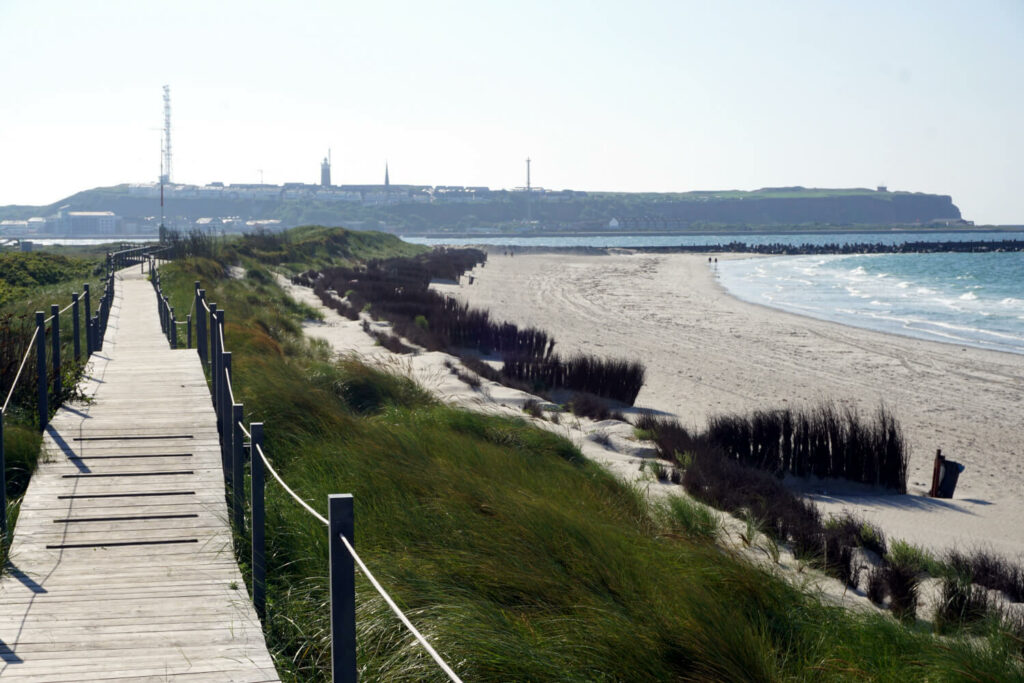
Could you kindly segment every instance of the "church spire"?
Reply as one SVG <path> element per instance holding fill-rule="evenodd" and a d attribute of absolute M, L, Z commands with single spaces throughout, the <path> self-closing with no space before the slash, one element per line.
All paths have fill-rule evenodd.
<path fill-rule="evenodd" d="M 390 184 L 389 177 L 389 173 L 388 164 L 386 160 L 385 173 L 385 177 L 384 182 L 385 188 L 389 188 Z"/>

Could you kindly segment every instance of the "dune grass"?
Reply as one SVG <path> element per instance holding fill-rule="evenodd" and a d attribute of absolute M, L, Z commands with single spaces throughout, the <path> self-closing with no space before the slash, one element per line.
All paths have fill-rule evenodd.
<path fill-rule="evenodd" d="M 25 371 L 14 390 L 4 415 L 3 436 L 5 463 L 7 509 L 0 512 L 7 515 L 9 532 L 14 529 L 21 500 L 38 461 L 42 441 L 38 426 L 35 356 L 28 347 L 35 328 L 35 311 L 42 311 L 49 317 L 51 303 L 62 308 L 71 302 L 71 292 L 83 292 L 82 283 L 88 282 L 93 292 L 92 305 L 97 307 L 102 291 L 102 260 L 42 252 L 12 252 L 0 254 L 0 406 L 5 401 L 27 351 L 29 356 Z M 50 413 L 55 412 L 61 402 L 75 396 L 85 359 L 84 336 L 81 342 L 82 362 L 74 363 L 71 316 L 69 311 L 61 316 L 61 368 L 62 390 L 60 397 L 49 394 Z M 56 375 L 48 337 L 46 346 L 48 386 L 52 387 Z M 0 537 L 0 572 L 5 566 L 10 539 L 8 534 Z M 80 310 L 84 320 L 84 301 Z"/>
<path fill-rule="evenodd" d="M 570 442 L 516 420 L 470 413 L 438 404 L 406 378 L 346 360 L 331 360 L 322 345 L 306 343 L 297 334 L 298 309 L 271 283 L 220 278 L 202 283 L 227 313 L 227 348 L 232 351 L 236 396 L 246 404 L 246 418 L 266 422 L 267 452 L 287 481 L 322 513 L 329 493 L 350 492 L 355 496 L 356 546 L 366 562 L 435 647 L 465 680 L 834 680 L 851 678 L 999 680 L 1021 675 L 1021 659 L 998 633 L 983 640 L 938 639 L 883 616 L 855 614 L 824 604 L 709 543 L 713 524 L 680 507 L 668 513 L 584 458 Z M 284 680 L 329 681 L 326 532 L 272 484 L 268 489 L 268 641 Z M 359 673 L 365 680 L 440 681 L 444 677 L 361 578 L 356 582 Z M 183 262 L 166 267 L 163 281 L 185 307 L 200 264 Z"/>

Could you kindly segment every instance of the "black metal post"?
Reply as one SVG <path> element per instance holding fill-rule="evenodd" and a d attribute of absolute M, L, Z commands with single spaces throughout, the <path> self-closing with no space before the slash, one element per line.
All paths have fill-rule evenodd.
<path fill-rule="evenodd" d="M 354 548 L 353 498 L 351 494 L 331 494 L 329 498 L 329 535 L 332 671 L 332 683 L 355 683 L 357 679 L 356 656 L 354 560 L 339 537 L 344 536 Z"/>
<path fill-rule="evenodd" d="M 83 284 L 84 298 L 84 312 L 85 326 L 86 348 L 86 357 L 90 356 L 93 352 L 93 344 L 91 330 L 91 319 L 92 317 L 90 301 L 90 284 Z"/>
<path fill-rule="evenodd" d="M 36 311 L 37 339 L 37 376 L 38 398 L 38 409 L 40 429 L 43 430 L 47 426 L 48 420 L 47 384 L 46 369 L 45 321 L 43 312 Z"/>
<path fill-rule="evenodd" d="M 73 303 L 72 310 L 73 344 L 74 359 L 77 363 L 80 359 L 81 354 L 80 335 L 79 304 L 79 294 L 75 292 L 71 294 Z"/>
<path fill-rule="evenodd" d="M 51 329 L 52 337 L 51 352 L 52 360 L 52 364 L 54 375 L 53 388 L 55 396 L 55 402 L 59 403 L 62 391 L 61 368 L 60 343 L 59 309 L 59 305 L 53 304 L 51 307 L 52 325 Z"/>
<path fill-rule="evenodd" d="M 186 318 L 186 349 L 192 349 L 192 316 L 190 313 Z"/>
<path fill-rule="evenodd" d="M 251 459 L 251 531 L 252 595 L 254 606 L 260 619 L 265 619 L 266 614 L 265 557 L 265 545 L 264 466 L 260 454 L 263 442 L 263 423 L 250 423 L 251 436 L 250 445 Z"/>
<path fill-rule="evenodd" d="M 177 336 L 176 318 L 173 307 L 169 307 L 169 321 L 168 332 L 171 350 L 177 348 Z"/>
<path fill-rule="evenodd" d="M 240 424 L 243 418 L 243 404 L 235 403 L 231 406 L 232 460 L 232 489 L 233 513 L 236 533 L 244 534 L 244 477 L 243 470 L 244 466 L 243 437 L 242 429 Z"/>

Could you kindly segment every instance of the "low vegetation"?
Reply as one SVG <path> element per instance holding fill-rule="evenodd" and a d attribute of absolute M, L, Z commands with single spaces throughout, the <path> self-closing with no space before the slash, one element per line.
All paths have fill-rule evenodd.
<path fill-rule="evenodd" d="M 758 440 L 750 435 L 766 433 L 750 429 L 764 413 L 748 418 L 733 415 L 724 420 L 712 417 L 705 433 L 691 434 L 674 419 L 645 414 L 636 419 L 637 433 L 654 441 L 662 458 L 672 461 L 683 471 L 681 482 L 691 496 L 713 507 L 750 520 L 752 525 L 777 543 L 787 544 L 795 556 L 853 587 L 865 585 L 868 598 L 877 604 L 888 606 L 899 620 L 913 622 L 917 614 L 920 581 L 929 576 L 942 579 L 942 598 L 934 618 L 936 631 L 945 633 L 990 622 L 989 632 L 995 631 L 1019 645 L 1024 644 L 1024 622 L 1019 614 L 1007 613 L 985 590 L 1000 591 L 1010 602 L 1021 602 L 1024 595 L 1024 573 L 1019 566 L 987 551 L 950 552 L 944 560 L 937 560 L 921 549 L 899 541 L 888 549 L 883 531 L 851 515 L 823 519 L 816 506 L 783 486 L 775 457 L 765 457 L 766 447 L 749 447 Z M 894 443 L 902 444 L 898 423 L 881 409 L 872 423 L 858 425 L 852 412 L 839 435 L 857 434 L 869 442 L 888 434 Z M 819 440 L 827 444 L 834 425 L 829 419 L 807 420 L 806 424 L 821 429 L 819 437 L 807 437 L 812 443 Z M 857 562 L 855 553 L 868 551 L 878 566 Z M 802 414 L 835 415 L 830 403 Z M 815 452 L 831 456 L 834 451 L 822 445 Z M 738 453 L 737 442 L 747 451 Z"/>
<path fill-rule="evenodd" d="M 860 614 L 829 606 L 713 545 L 718 520 L 704 508 L 682 503 L 660 507 L 587 460 L 568 441 L 515 420 L 475 414 L 437 404 L 408 379 L 347 360 L 332 360 L 323 346 L 304 341 L 297 330 L 302 311 L 270 282 L 216 277 L 202 284 L 228 314 L 227 347 L 232 350 L 236 396 L 245 404 L 247 418 L 266 422 L 267 451 L 286 481 L 322 512 L 328 493 L 353 492 L 356 506 L 356 548 L 441 654 L 467 680 L 608 680 L 947 679 L 951 676 L 997 681 L 1022 675 L 1019 646 L 1002 631 L 988 632 L 983 642 L 955 637 L 941 640 L 880 615 Z M 285 681 L 329 680 L 326 533 L 318 523 L 273 485 L 268 489 L 269 614 L 265 630 Z M 367 680 L 444 680 L 442 675 L 369 586 L 357 581 L 359 672 Z M 186 260 L 166 267 L 164 281 L 181 307 L 205 264 Z M 877 543 L 880 536 L 857 530 L 860 541 Z"/>
<path fill-rule="evenodd" d="M 494 321 L 488 311 L 475 308 L 429 289 L 433 280 L 455 281 L 473 266 L 486 261 L 486 253 L 473 249 L 441 249 L 413 258 L 395 258 L 372 261 L 365 265 L 307 271 L 293 279 L 297 284 L 312 287 L 324 303 L 354 321 L 369 303 L 370 316 L 391 322 L 395 334 L 429 350 L 441 350 L 459 353 L 469 349 L 483 355 L 497 355 L 505 360 L 500 375 L 505 383 L 542 394 L 557 390 L 584 392 L 632 405 L 644 383 L 645 369 L 639 362 L 613 359 L 607 360 L 583 353 L 564 359 L 554 352 L 555 341 L 547 332 L 530 327 L 523 328 L 511 323 Z"/>
<path fill-rule="evenodd" d="M 7 511 L 8 528 L 13 529 L 22 498 L 37 464 L 41 443 L 38 421 L 35 358 L 29 347 L 35 328 L 35 311 L 42 311 L 49 317 L 51 303 L 62 308 L 71 302 L 71 292 L 82 292 L 82 284 L 88 282 L 94 293 L 93 306 L 101 294 L 102 259 L 41 252 L 0 252 L 0 407 L 4 404 L 13 385 L 14 390 L 3 416 L 3 440 L 5 460 Z M 61 338 L 61 395 L 54 397 L 51 390 L 49 407 L 52 414 L 63 401 L 72 397 L 84 366 L 84 340 L 81 363 L 74 361 L 70 311 L 62 315 Z M 50 339 L 47 339 L 47 385 L 53 388 L 57 372 L 50 354 Z M 6 560 L 9 538 L 0 536 L 0 568 Z M 14 384 L 26 352 L 30 355 L 25 372 L 16 386 Z"/>

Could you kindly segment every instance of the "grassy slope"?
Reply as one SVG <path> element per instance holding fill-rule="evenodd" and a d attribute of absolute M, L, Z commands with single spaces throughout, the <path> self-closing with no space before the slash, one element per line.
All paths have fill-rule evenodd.
<path fill-rule="evenodd" d="M 1000 638 L 979 642 L 937 639 L 879 616 L 863 616 L 828 607 L 711 546 L 689 538 L 667 513 L 649 507 L 642 496 L 584 460 L 568 442 L 517 421 L 480 416 L 438 405 L 409 382 L 350 361 L 330 362 L 325 349 L 299 340 L 296 319 L 302 313 L 257 269 L 243 280 L 212 279 L 220 269 L 210 262 L 181 262 L 165 268 L 165 278 L 183 307 L 197 277 L 227 312 L 237 398 L 245 403 L 247 419 L 266 421 L 268 453 L 294 488 L 322 512 L 329 492 L 355 494 L 357 546 L 366 561 L 437 648 L 467 680 L 638 680 L 697 679 L 740 680 L 881 678 L 1002 680 L 1021 673 Z M 270 596 L 269 641 L 286 680 L 329 680 L 325 530 L 270 484 L 268 506 Z M 366 680 L 442 680 L 442 676 L 364 581 L 358 581 L 359 662 Z"/>

